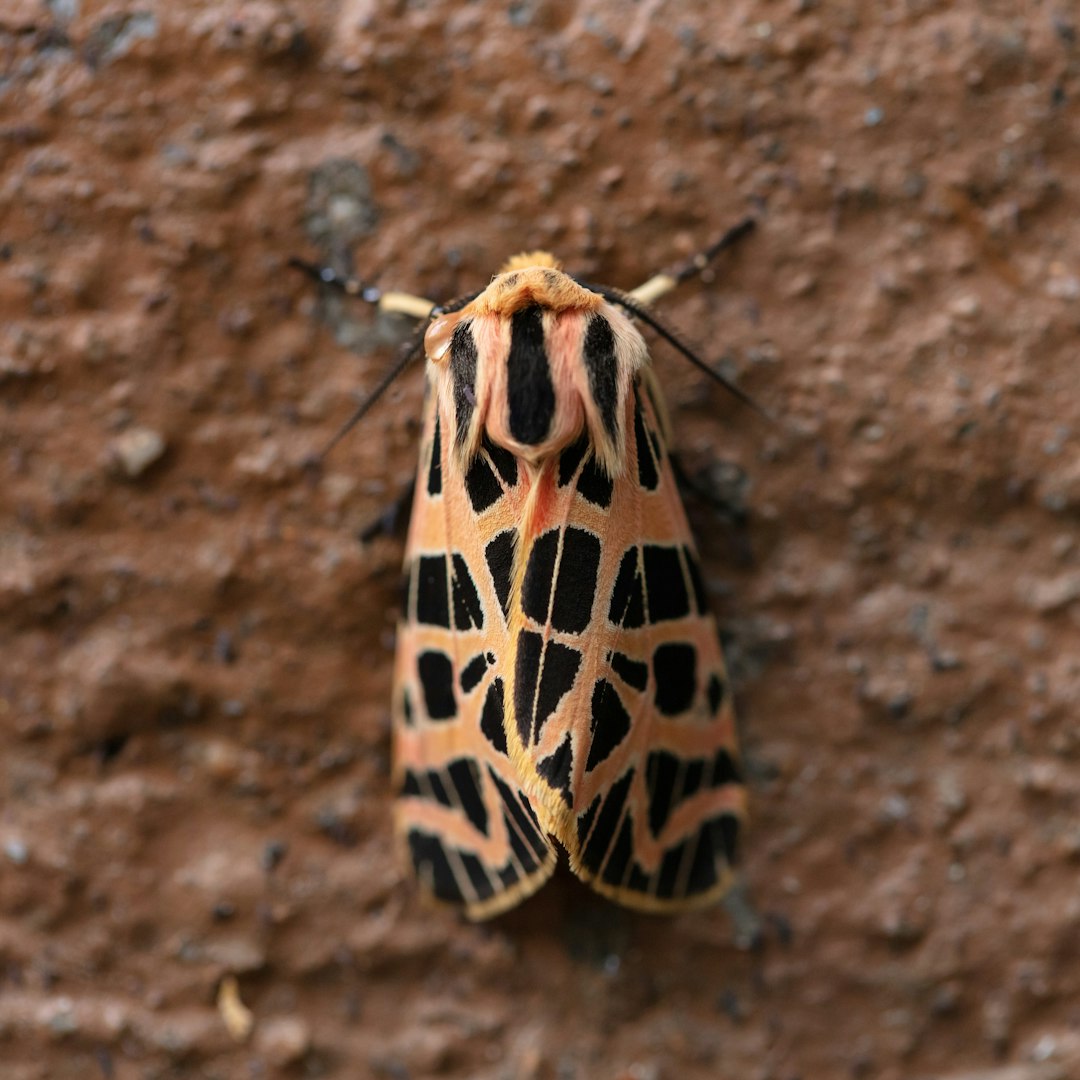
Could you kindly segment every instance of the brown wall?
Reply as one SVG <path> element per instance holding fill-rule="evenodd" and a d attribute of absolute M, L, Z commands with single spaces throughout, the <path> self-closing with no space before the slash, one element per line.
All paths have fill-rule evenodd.
<path fill-rule="evenodd" d="M 6 0 L 0 7 L 0 1072 L 6 1080 L 171 1077 L 901 1078 L 939 1076 L 1049 1080 L 1080 1075 L 1080 465 L 1078 27 L 1068 3 L 631 2 L 123 2 Z M 414 468 L 421 385 L 414 371 L 334 454 L 320 478 L 303 468 L 388 364 L 402 326 L 319 294 L 285 265 L 292 254 L 332 260 L 380 284 L 443 298 L 480 286 L 510 251 L 545 245 L 591 278 L 629 287 L 711 239 L 750 209 L 761 228 L 706 281 L 668 297 L 662 311 L 778 418 L 764 424 L 661 346 L 655 350 L 687 467 L 747 508 L 747 528 L 733 535 L 705 506 L 691 507 L 735 677 L 754 802 L 745 871 L 768 928 L 761 952 L 739 951 L 723 912 L 666 920 L 625 914 L 562 876 L 516 913 L 479 928 L 422 907 L 394 857 L 389 818 L 389 685 L 401 540 L 354 538 L 393 499 Z M 215 1000 L 230 973 L 256 1022 L 248 1043 L 230 1037 Z"/>

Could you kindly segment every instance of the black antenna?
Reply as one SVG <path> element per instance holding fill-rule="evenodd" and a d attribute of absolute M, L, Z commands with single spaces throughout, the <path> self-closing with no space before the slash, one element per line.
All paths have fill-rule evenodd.
<path fill-rule="evenodd" d="M 677 333 L 659 319 L 651 310 L 628 293 L 618 289 L 579 281 L 582 286 L 600 294 L 606 299 L 617 304 L 649 326 L 693 364 L 733 395 L 736 399 L 770 421 L 774 421 L 773 417 L 744 391 L 718 371 L 709 366 Z M 733 246 L 755 229 L 757 223 L 754 217 L 748 216 L 735 224 L 710 246 L 678 265 L 664 272 L 677 285 L 703 272 L 711 261 L 723 251 Z"/>
<path fill-rule="evenodd" d="M 757 221 L 754 217 L 748 216 L 727 230 L 720 238 L 707 248 L 667 272 L 677 283 L 681 283 L 696 275 L 701 274 L 714 259 L 723 251 L 733 246 L 756 228 Z"/>
<path fill-rule="evenodd" d="M 288 261 L 289 266 L 300 271 L 318 283 L 335 289 L 347 295 L 356 297 L 376 305 L 382 297 L 382 291 L 372 286 L 366 286 L 357 278 L 343 276 L 328 266 L 311 263 L 296 257 L 291 257 Z"/>
<path fill-rule="evenodd" d="M 630 295 L 615 288 L 591 285 L 585 287 L 601 294 L 606 299 L 621 306 L 631 314 L 649 326 L 694 365 L 733 395 L 738 400 L 766 419 L 772 421 L 773 417 L 740 387 L 707 363 L 669 327 L 659 320 L 655 314 L 633 299 Z"/>
<path fill-rule="evenodd" d="M 318 454 L 316 461 L 321 464 L 335 446 L 354 428 L 405 369 L 422 348 L 426 329 L 426 322 L 414 333 L 399 351 L 397 359 L 376 386 L 354 411 L 344 424 Z M 328 266 L 320 266 L 292 256 L 287 263 L 291 267 L 297 269 L 320 284 L 373 304 L 378 304 L 383 294 L 378 288 L 364 285 L 358 278 L 344 277 Z"/>
<path fill-rule="evenodd" d="M 438 316 L 460 310 L 478 296 L 478 291 L 455 299 L 448 304 L 434 306 L 399 352 L 395 362 L 373 389 L 321 451 L 316 459 L 320 464 L 331 451 L 362 419 L 423 348 L 425 334 L 430 321 Z M 317 265 L 292 256 L 287 263 L 318 283 L 377 306 L 384 294 L 378 287 L 364 285 L 358 278 L 340 275 L 330 267 Z"/>
<path fill-rule="evenodd" d="M 396 361 L 376 386 L 360 404 L 344 424 L 323 448 L 317 458 L 320 463 L 344 437 L 366 414 L 423 348 L 424 336 L 427 328 L 425 324 L 415 332 L 400 350 Z"/>

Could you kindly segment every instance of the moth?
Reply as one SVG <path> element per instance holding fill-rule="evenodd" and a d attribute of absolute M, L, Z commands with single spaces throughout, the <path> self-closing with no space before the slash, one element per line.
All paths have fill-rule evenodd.
<path fill-rule="evenodd" d="M 481 292 L 441 307 L 419 298 L 380 292 L 323 272 L 320 279 L 420 319 L 427 380 L 419 467 L 405 554 L 403 611 L 398 629 L 392 703 L 397 836 L 422 890 L 478 920 L 502 913 L 534 892 L 553 874 L 562 848 L 574 873 L 600 893 L 629 908 L 670 913 L 714 902 L 732 886 L 746 804 L 728 679 L 695 548 L 669 457 L 670 429 L 650 355 L 636 321 L 647 322 L 695 363 L 706 366 L 650 312 L 649 305 L 753 227 L 747 219 L 700 257 L 627 293 L 570 277 L 546 251 L 514 256 Z M 344 430 L 351 426 L 421 347 L 419 335 Z"/>

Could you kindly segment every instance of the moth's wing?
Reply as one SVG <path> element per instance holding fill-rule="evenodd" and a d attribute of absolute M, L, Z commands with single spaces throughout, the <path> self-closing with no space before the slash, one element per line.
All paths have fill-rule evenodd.
<path fill-rule="evenodd" d="M 486 442 L 465 476 L 449 449 L 451 425 L 439 417 L 437 394 L 428 397 L 416 494 L 406 553 L 404 611 L 398 633 L 393 711 L 397 830 L 420 885 L 436 899 L 463 907 L 471 918 L 485 918 L 506 910 L 539 888 L 553 871 L 557 856 L 508 758 L 504 726 L 505 666 L 510 655 L 506 608 L 516 547 L 516 524 L 525 494 L 515 458 Z"/>
<path fill-rule="evenodd" d="M 508 725 L 512 753 L 546 827 L 567 848 L 573 870 L 599 891 L 630 907 L 660 911 L 704 905 L 720 897 L 731 885 L 738 835 L 745 805 L 731 701 L 715 623 L 708 611 L 695 550 L 661 434 L 659 397 L 647 372 L 627 402 L 627 446 L 624 472 L 612 482 L 597 468 L 587 443 L 567 450 L 550 480 L 554 490 L 548 527 L 528 539 L 521 591 L 521 628 L 515 672 L 513 722 Z"/>

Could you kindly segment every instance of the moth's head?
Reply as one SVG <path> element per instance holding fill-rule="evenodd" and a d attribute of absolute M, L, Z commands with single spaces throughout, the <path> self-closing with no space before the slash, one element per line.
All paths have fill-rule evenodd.
<path fill-rule="evenodd" d="M 438 365 L 447 358 L 454 333 L 461 321 L 485 315 L 509 317 L 523 308 L 535 305 L 557 314 L 569 311 L 588 313 L 598 310 L 604 303 L 603 297 L 579 284 L 562 270 L 561 263 L 550 253 L 543 250 L 514 255 L 503 265 L 485 290 L 459 310 L 438 316 L 431 322 L 425 334 L 424 345 L 427 358 Z"/>
<path fill-rule="evenodd" d="M 538 251 L 513 256 L 493 278 L 487 289 L 477 297 L 472 306 L 473 313 L 511 316 L 521 308 L 537 305 L 556 314 L 568 311 L 586 313 L 598 310 L 604 302 L 603 297 L 579 284 L 562 270 L 561 265 L 550 253 Z"/>

